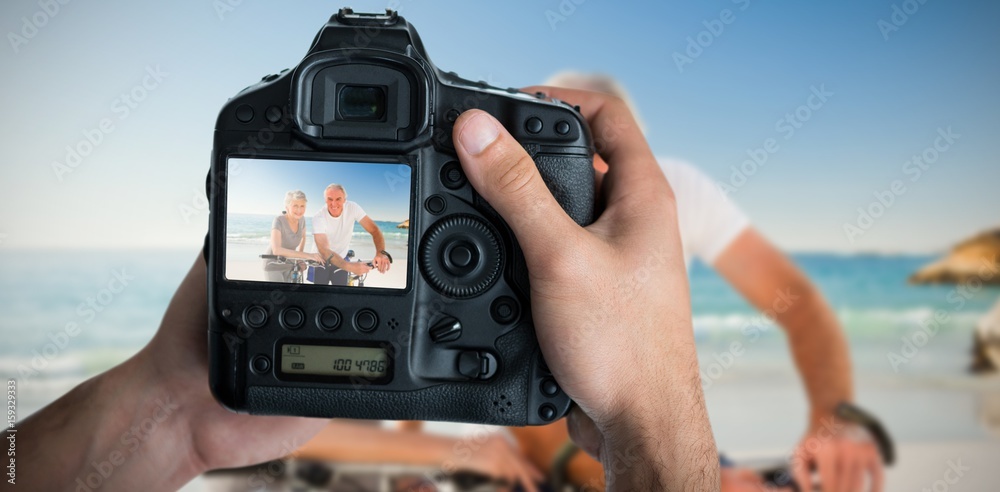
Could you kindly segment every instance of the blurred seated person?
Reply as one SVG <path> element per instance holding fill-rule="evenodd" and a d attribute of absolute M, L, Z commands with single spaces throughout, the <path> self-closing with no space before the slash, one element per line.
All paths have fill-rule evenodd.
<path fill-rule="evenodd" d="M 811 408 L 805 433 L 792 456 L 794 480 L 799 483 L 811 483 L 810 468 L 817 469 L 823 491 L 882 490 L 883 466 L 877 445 L 863 428 L 835 417 L 835 409 L 842 403 L 851 403 L 854 397 L 851 364 L 845 335 L 835 315 L 819 291 L 793 262 L 753 227 L 745 215 L 726 195 L 715 182 L 690 164 L 659 157 L 660 165 L 675 193 L 680 235 L 686 263 L 697 257 L 717 272 L 751 304 L 761 311 L 775 314 L 774 321 L 784 329 Z M 531 461 L 547 474 L 558 452 L 570 440 L 564 419 L 548 426 L 510 429 Z M 617 81 L 607 75 L 564 72 L 552 76 L 544 85 L 606 93 L 621 98 L 632 108 L 636 120 L 642 128 L 642 121 L 629 95 Z M 602 466 L 585 453 L 577 453 L 569 462 L 569 480 L 587 490 L 603 490 Z M 750 470 L 722 469 L 722 491 L 737 492 L 759 484 L 759 479 Z M 598 173 L 608 172 L 607 164 L 595 154 L 594 165 Z M 829 436 L 829 428 L 839 429 L 833 436 Z M 545 86 L 528 90 L 545 92 Z M 873 486 L 863 489 L 867 480 Z"/>

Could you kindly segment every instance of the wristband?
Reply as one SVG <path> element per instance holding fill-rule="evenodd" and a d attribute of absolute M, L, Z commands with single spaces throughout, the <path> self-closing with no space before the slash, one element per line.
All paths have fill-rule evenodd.
<path fill-rule="evenodd" d="M 391 255 L 386 251 L 384 250 L 382 250 L 378 253 L 385 255 L 391 264 L 393 263 L 393 259 Z"/>
<path fill-rule="evenodd" d="M 850 423 L 858 424 L 867 430 L 876 442 L 883 460 L 886 465 L 892 465 L 895 460 L 895 456 L 894 443 L 886 430 L 880 421 L 870 413 L 851 403 L 847 402 L 842 402 L 836 407 L 835 412 L 836 417 Z"/>

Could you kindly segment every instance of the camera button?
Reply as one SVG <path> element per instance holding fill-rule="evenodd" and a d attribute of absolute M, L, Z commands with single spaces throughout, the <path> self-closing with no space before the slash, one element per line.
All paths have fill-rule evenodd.
<path fill-rule="evenodd" d="M 245 104 L 240 106 L 236 110 L 236 117 L 240 122 L 244 123 L 248 123 L 252 121 L 254 117 L 254 111 L 252 107 Z"/>
<path fill-rule="evenodd" d="M 484 380 L 492 378 L 497 373 L 497 361 L 494 355 L 488 352 L 464 351 L 459 354 L 457 359 L 458 373 L 470 379 L 477 379 Z"/>
<path fill-rule="evenodd" d="M 565 120 L 561 120 L 556 123 L 555 128 L 556 133 L 560 135 L 567 135 L 570 131 L 571 128 L 569 123 Z"/>
<path fill-rule="evenodd" d="M 446 208 L 446 202 L 444 198 L 439 195 L 434 195 L 425 200 L 425 207 L 427 210 L 429 212 L 436 215 L 442 213 Z"/>
<path fill-rule="evenodd" d="M 257 306 L 251 306 L 246 308 L 243 314 L 243 320 L 245 324 L 251 328 L 261 328 L 267 323 L 267 312 L 263 307 Z"/>
<path fill-rule="evenodd" d="M 452 273 L 459 275 L 466 274 L 465 270 L 471 265 L 477 262 L 478 258 L 475 246 L 463 241 L 456 241 L 446 247 L 445 267 Z"/>
<path fill-rule="evenodd" d="M 330 308 L 325 308 L 318 313 L 316 319 L 316 323 L 321 330 L 328 331 L 332 331 L 337 329 L 341 322 L 341 315 L 336 309 Z"/>
<path fill-rule="evenodd" d="M 266 109 L 265 114 L 265 119 L 272 124 L 276 124 L 280 122 L 282 118 L 283 114 L 282 109 L 277 106 L 271 106 Z"/>
<path fill-rule="evenodd" d="M 354 319 L 354 326 L 358 331 L 367 333 L 373 331 L 376 327 L 378 323 L 378 318 L 375 312 L 369 309 L 364 309 L 355 314 Z"/>
<path fill-rule="evenodd" d="M 538 414 L 541 419 L 545 421 L 552 421 L 556 416 L 556 411 L 555 407 L 549 404 L 545 404 L 540 407 L 538 411 Z"/>
<path fill-rule="evenodd" d="M 453 123 L 457 120 L 460 115 L 459 111 L 455 109 L 451 109 L 445 114 L 446 119 L 449 123 Z"/>
<path fill-rule="evenodd" d="M 437 322 L 430 328 L 429 333 L 432 340 L 436 343 L 442 343 L 456 340 L 460 338 L 462 333 L 462 326 L 460 321 L 452 317 L 445 317 Z"/>
<path fill-rule="evenodd" d="M 271 365 L 270 361 L 267 357 L 262 355 L 257 355 L 259 356 L 254 357 L 251 363 L 251 367 L 252 371 L 258 374 L 266 374 L 270 369 Z"/>
<path fill-rule="evenodd" d="M 452 161 L 445 164 L 442 168 L 440 177 L 443 185 L 450 189 L 458 189 L 465 185 L 466 179 L 458 161 Z"/>
<path fill-rule="evenodd" d="M 538 117 L 532 117 L 527 120 L 525 124 L 525 128 L 529 133 L 536 134 L 542 131 L 543 127 L 543 122 Z"/>
<path fill-rule="evenodd" d="M 500 275 L 502 264 L 502 253 L 498 239 L 490 226 L 474 216 L 464 215 L 454 215 L 443 219 L 433 225 L 424 236 L 419 252 L 419 261 L 421 272 L 435 290 L 449 297 L 462 298 L 474 297 L 491 287 Z"/>
<path fill-rule="evenodd" d="M 540 389 L 543 395 L 550 397 L 552 397 L 559 393 L 560 389 L 558 385 L 554 379 L 548 378 L 543 380 L 540 386 Z"/>
<path fill-rule="evenodd" d="M 279 320 L 281 324 L 285 329 L 294 330 L 301 328 L 305 321 L 305 316 L 302 310 L 296 307 L 291 307 L 282 311 Z"/>
<path fill-rule="evenodd" d="M 496 299 L 492 302 L 490 311 L 492 317 L 497 324 L 505 325 L 511 323 L 517 319 L 519 315 L 519 306 L 516 300 L 510 297 L 503 296 Z"/>

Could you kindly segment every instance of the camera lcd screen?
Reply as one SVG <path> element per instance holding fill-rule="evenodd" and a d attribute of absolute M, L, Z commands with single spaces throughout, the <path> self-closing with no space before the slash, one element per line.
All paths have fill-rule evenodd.
<path fill-rule="evenodd" d="M 370 288 L 406 289 L 407 285 L 411 180 L 411 168 L 406 164 L 391 163 L 230 158 L 227 164 L 227 175 L 225 276 L 228 280 Z"/>
<path fill-rule="evenodd" d="M 344 377 L 358 377 L 372 379 L 384 378 L 388 374 L 389 358 L 385 350 L 381 348 L 341 346 L 325 346 L 290 344 L 284 344 L 281 349 L 281 372 L 288 375 L 310 375 Z"/>

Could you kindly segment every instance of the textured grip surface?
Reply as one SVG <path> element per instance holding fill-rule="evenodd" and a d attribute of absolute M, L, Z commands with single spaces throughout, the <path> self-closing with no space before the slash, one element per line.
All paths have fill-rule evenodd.
<path fill-rule="evenodd" d="M 535 156 L 534 160 L 544 181 L 556 199 L 569 216 L 577 223 L 582 226 L 590 225 L 594 219 L 595 193 L 595 176 L 591 157 L 580 155 L 540 154 Z"/>

